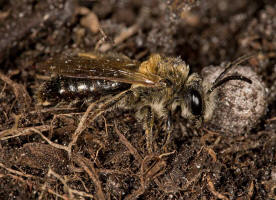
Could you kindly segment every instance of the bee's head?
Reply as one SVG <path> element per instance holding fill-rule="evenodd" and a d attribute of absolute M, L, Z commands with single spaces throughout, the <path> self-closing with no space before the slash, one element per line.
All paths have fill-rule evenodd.
<path fill-rule="evenodd" d="M 173 109 L 173 110 L 177 107 L 175 106 L 180 106 L 181 110 L 181 116 L 191 121 L 194 126 L 199 127 L 201 126 L 202 122 L 204 119 L 205 109 L 205 105 L 204 92 L 202 86 L 202 80 L 200 76 L 198 74 L 194 73 L 189 76 L 185 84 L 182 86 L 177 95 L 175 103 L 172 105 Z"/>
<path fill-rule="evenodd" d="M 221 76 L 212 83 L 203 83 L 202 78 L 198 74 L 194 73 L 189 76 L 187 80 L 185 85 L 180 89 L 176 99 L 177 104 L 173 105 L 173 110 L 176 106 L 180 105 L 181 109 L 181 116 L 191 121 L 195 127 L 199 127 L 205 122 L 210 120 L 215 107 L 216 98 L 216 89 L 222 85 L 230 80 L 241 80 L 246 82 L 251 83 L 251 80 L 243 76 L 239 75 L 233 75 L 227 76 L 223 78 Z"/>
<path fill-rule="evenodd" d="M 251 55 L 246 55 L 239 58 L 233 62 L 228 64 L 225 68 L 223 72 L 215 79 L 213 83 L 209 83 L 205 81 L 203 82 L 202 78 L 198 74 L 194 73 L 189 76 L 185 82 L 181 87 L 177 93 L 175 99 L 174 103 L 172 105 L 172 110 L 176 110 L 174 109 L 178 106 L 182 107 L 181 108 L 181 116 L 191 121 L 194 126 L 199 127 L 205 122 L 211 119 L 215 107 L 216 97 L 216 89 L 227 82 L 231 80 L 239 80 L 244 81 L 251 84 L 252 82 L 251 80 L 243 76 L 238 74 L 234 74 L 227 76 L 225 76 L 232 68 L 247 60 L 255 54 Z"/>

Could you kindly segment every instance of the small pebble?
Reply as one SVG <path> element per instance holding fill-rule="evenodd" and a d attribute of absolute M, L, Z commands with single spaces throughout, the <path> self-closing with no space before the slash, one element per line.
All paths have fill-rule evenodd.
<path fill-rule="evenodd" d="M 211 119 L 206 123 L 207 128 L 211 130 L 226 133 L 230 133 L 235 135 L 239 135 L 247 133 L 259 123 L 262 116 L 266 113 L 267 109 L 266 97 L 267 97 L 265 86 L 260 77 L 253 71 L 251 67 L 245 66 L 237 66 L 230 70 L 224 77 L 228 76 L 232 74 L 237 73 L 246 77 L 250 79 L 253 82 L 250 84 L 244 81 L 236 80 L 232 80 L 227 82 L 221 86 L 216 89 L 217 90 L 215 106 Z M 223 70 L 225 68 L 216 66 L 205 67 L 202 71 L 202 77 L 204 77 L 203 84 L 209 83 L 213 83 L 215 80 Z"/>

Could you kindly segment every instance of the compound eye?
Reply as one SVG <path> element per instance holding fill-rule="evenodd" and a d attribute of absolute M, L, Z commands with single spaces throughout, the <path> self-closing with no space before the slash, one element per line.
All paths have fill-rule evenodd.
<path fill-rule="evenodd" d="M 191 105 L 191 110 L 192 114 L 198 116 L 202 115 L 202 99 L 200 93 L 196 90 L 191 90 L 190 92 L 191 98 L 190 107 Z"/>

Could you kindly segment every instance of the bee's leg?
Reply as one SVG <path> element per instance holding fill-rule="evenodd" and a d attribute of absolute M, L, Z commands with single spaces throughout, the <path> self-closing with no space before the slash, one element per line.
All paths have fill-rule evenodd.
<path fill-rule="evenodd" d="M 124 98 L 132 94 L 133 92 L 131 90 L 127 90 L 125 91 L 120 93 L 110 98 L 105 98 L 101 101 L 98 102 L 96 106 L 93 110 L 91 114 L 90 120 L 92 121 L 96 119 L 99 116 L 105 112 L 113 107 L 115 107 L 118 102 Z"/>
<path fill-rule="evenodd" d="M 78 53 L 78 56 L 81 57 L 86 57 L 92 59 L 96 59 L 100 56 L 93 52 L 89 52 L 87 53 Z"/>
<path fill-rule="evenodd" d="M 167 148 L 169 143 L 170 143 L 171 134 L 173 127 L 172 119 L 171 115 L 171 111 L 168 111 L 166 125 L 166 133 L 167 135 L 166 140 L 162 148 L 165 152 L 167 152 Z"/>
<path fill-rule="evenodd" d="M 145 131 L 146 135 L 146 143 L 148 152 L 151 153 L 153 152 L 152 145 L 153 147 L 153 135 L 152 130 L 154 122 L 154 114 L 150 106 L 146 106 L 142 108 L 140 112 L 143 116 L 143 127 Z"/>

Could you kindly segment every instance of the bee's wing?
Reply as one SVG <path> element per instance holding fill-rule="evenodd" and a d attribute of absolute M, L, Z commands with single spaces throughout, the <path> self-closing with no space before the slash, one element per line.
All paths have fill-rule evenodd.
<path fill-rule="evenodd" d="M 97 79 L 101 79 L 120 82 L 133 84 L 137 84 L 149 87 L 156 87 L 160 86 L 160 77 L 156 75 L 149 75 L 138 72 L 140 63 L 129 59 L 124 57 L 104 56 L 94 58 L 86 56 L 70 56 L 68 57 L 61 57 L 51 58 L 45 62 L 40 65 L 40 68 L 45 71 L 48 72 L 69 77 L 84 78 Z"/>

